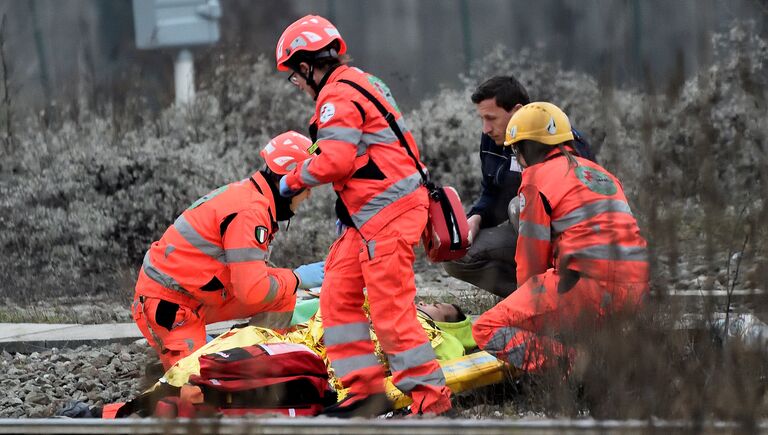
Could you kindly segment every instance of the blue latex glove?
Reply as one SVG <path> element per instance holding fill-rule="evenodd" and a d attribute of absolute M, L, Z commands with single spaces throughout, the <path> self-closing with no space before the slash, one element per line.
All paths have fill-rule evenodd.
<path fill-rule="evenodd" d="M 286 176 L 284 176 L 280 179 L 279 184 L 279 192 L 282 197 L 290 198 L 301 192 L 299 191 L 294 191 L 289 188 L 286 181 Z"/>
<path fill-rule="evenodd" d="M 338 219 L 336 221 L 336 234 L 337 236 L 341 236 L 346 229 L 348 227 L 344 224 Z"/>
<path fill-rule="evenodd" d="M 324 276 L 324 267 L 325 261 L 302 265 L 295 269 L 294 272 L 300 280 L 298 288 L 306 289 L 321 286 Z"/>

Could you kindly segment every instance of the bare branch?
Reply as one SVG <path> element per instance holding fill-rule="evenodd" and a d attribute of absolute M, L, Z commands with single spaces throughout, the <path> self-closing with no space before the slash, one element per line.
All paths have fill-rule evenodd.
<path fill-rule="evenodd" d="M 12 102 L 10 96 L 8 73 L 5 50 L 5 38 L 6 20 L 7 16 L 3 14 L 0 24 L 0 67 L 2 70 L 3 80 L 2 78 L 3 98 L 2 103 L 5 109 L 5 120 L 6 134 L 4 138 L 5 146 L 7 151 L 10 151 L 14 140 L 12 120 Z"/>

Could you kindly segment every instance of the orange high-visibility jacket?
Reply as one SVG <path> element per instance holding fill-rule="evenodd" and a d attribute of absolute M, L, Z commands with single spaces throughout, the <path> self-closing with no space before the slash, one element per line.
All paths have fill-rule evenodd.
<path fill-rule="evenodd" d="M 299 281 L 291 269 L 269 268 L 266 263 L 269 245 L 277 228 L 273 193 L 261 173 L 256 172 L 249 178 L 220 187 L 196 201 L 167 229 L 160 240 L 153 243 L 145 256 L 136 290 L 146 296 L 159 297 L 173 302 L 191 304 L 219 305 L 229 298 L 235 297 L 247 304 L 264 304 L 264 311 L 285 298 L 293 298 Z"/>
<path fill-rule="evenodd" d="M 648 266 L 646 254 L 646 242 L 642 237 L 618 179 L 596 163 L 576 156 L 578 167 L 569 167 L 567 158 L 556 149 L 549 154 L 544 162 L 530 166 L 524 170 L 519 196 L 521 208 L 519 234 L 516 253 L 518 283 L 525 283 L 528 279 L 553 267 L 559 270 L 570 269 L 592 278 L 614 282 L 646 282 L 648 278 Z"/>
<path fill-rule="evenodd" d="M 286 176 L 287 185 L 294 190 L 332 182 L 354 225 L 366 239 L 371 237 L 390 221 L 405 211 L 427 203 L 426 189 L 421 187 L 422 180 L 413 161 L 406 152 L 383 116 L 367 98 L 351 86 L 338 81 L 344 79 L 357 83 L 374 95 L 393 114 L 413 153 L 418 159 L 419 151 L 387 86 L 379 79 L 356 68 L 343 65 L 332 71 L 318 96 L 315 113 L 311 121 L 310 131 L 320 151 L 319 155 L 313 156 Z"/>

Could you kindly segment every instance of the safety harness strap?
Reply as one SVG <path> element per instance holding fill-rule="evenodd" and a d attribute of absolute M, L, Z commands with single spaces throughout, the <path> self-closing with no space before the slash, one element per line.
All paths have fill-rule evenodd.
<path fill-rule="evenodd" d="M 413 161 L 425 185 L 429 185 L 430 181 L 428 174 L 424 172 L 422 166 L 409 146 L 393 114 L 387 110 L 385 106 L 373 95 L 366 89 L 357 83 L 346 79 L 341 79 L 338 81 L 347 84 L 353 87 L 371 101 L 374 105 L 384 117 L 390 127 L 397 137 L 399 142 Z"/>

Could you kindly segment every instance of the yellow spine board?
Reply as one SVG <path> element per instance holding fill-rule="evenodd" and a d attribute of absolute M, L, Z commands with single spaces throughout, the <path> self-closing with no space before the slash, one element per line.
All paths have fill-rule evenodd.
<path fill-rule="evenodd" d="M 453 393 L 457 393 L 500 382 L 504 379 L 504 363 L 488 353 L 482 351 L 446 361 L 438 361 L 440 364 L 446 378 L 446 383 Z M 386 392 L 388 396 L 395 404 L 395 409 L 404 408 L 412 403 L 412 399 L 395 387 L 390 376 L 386 380 Z"/>

